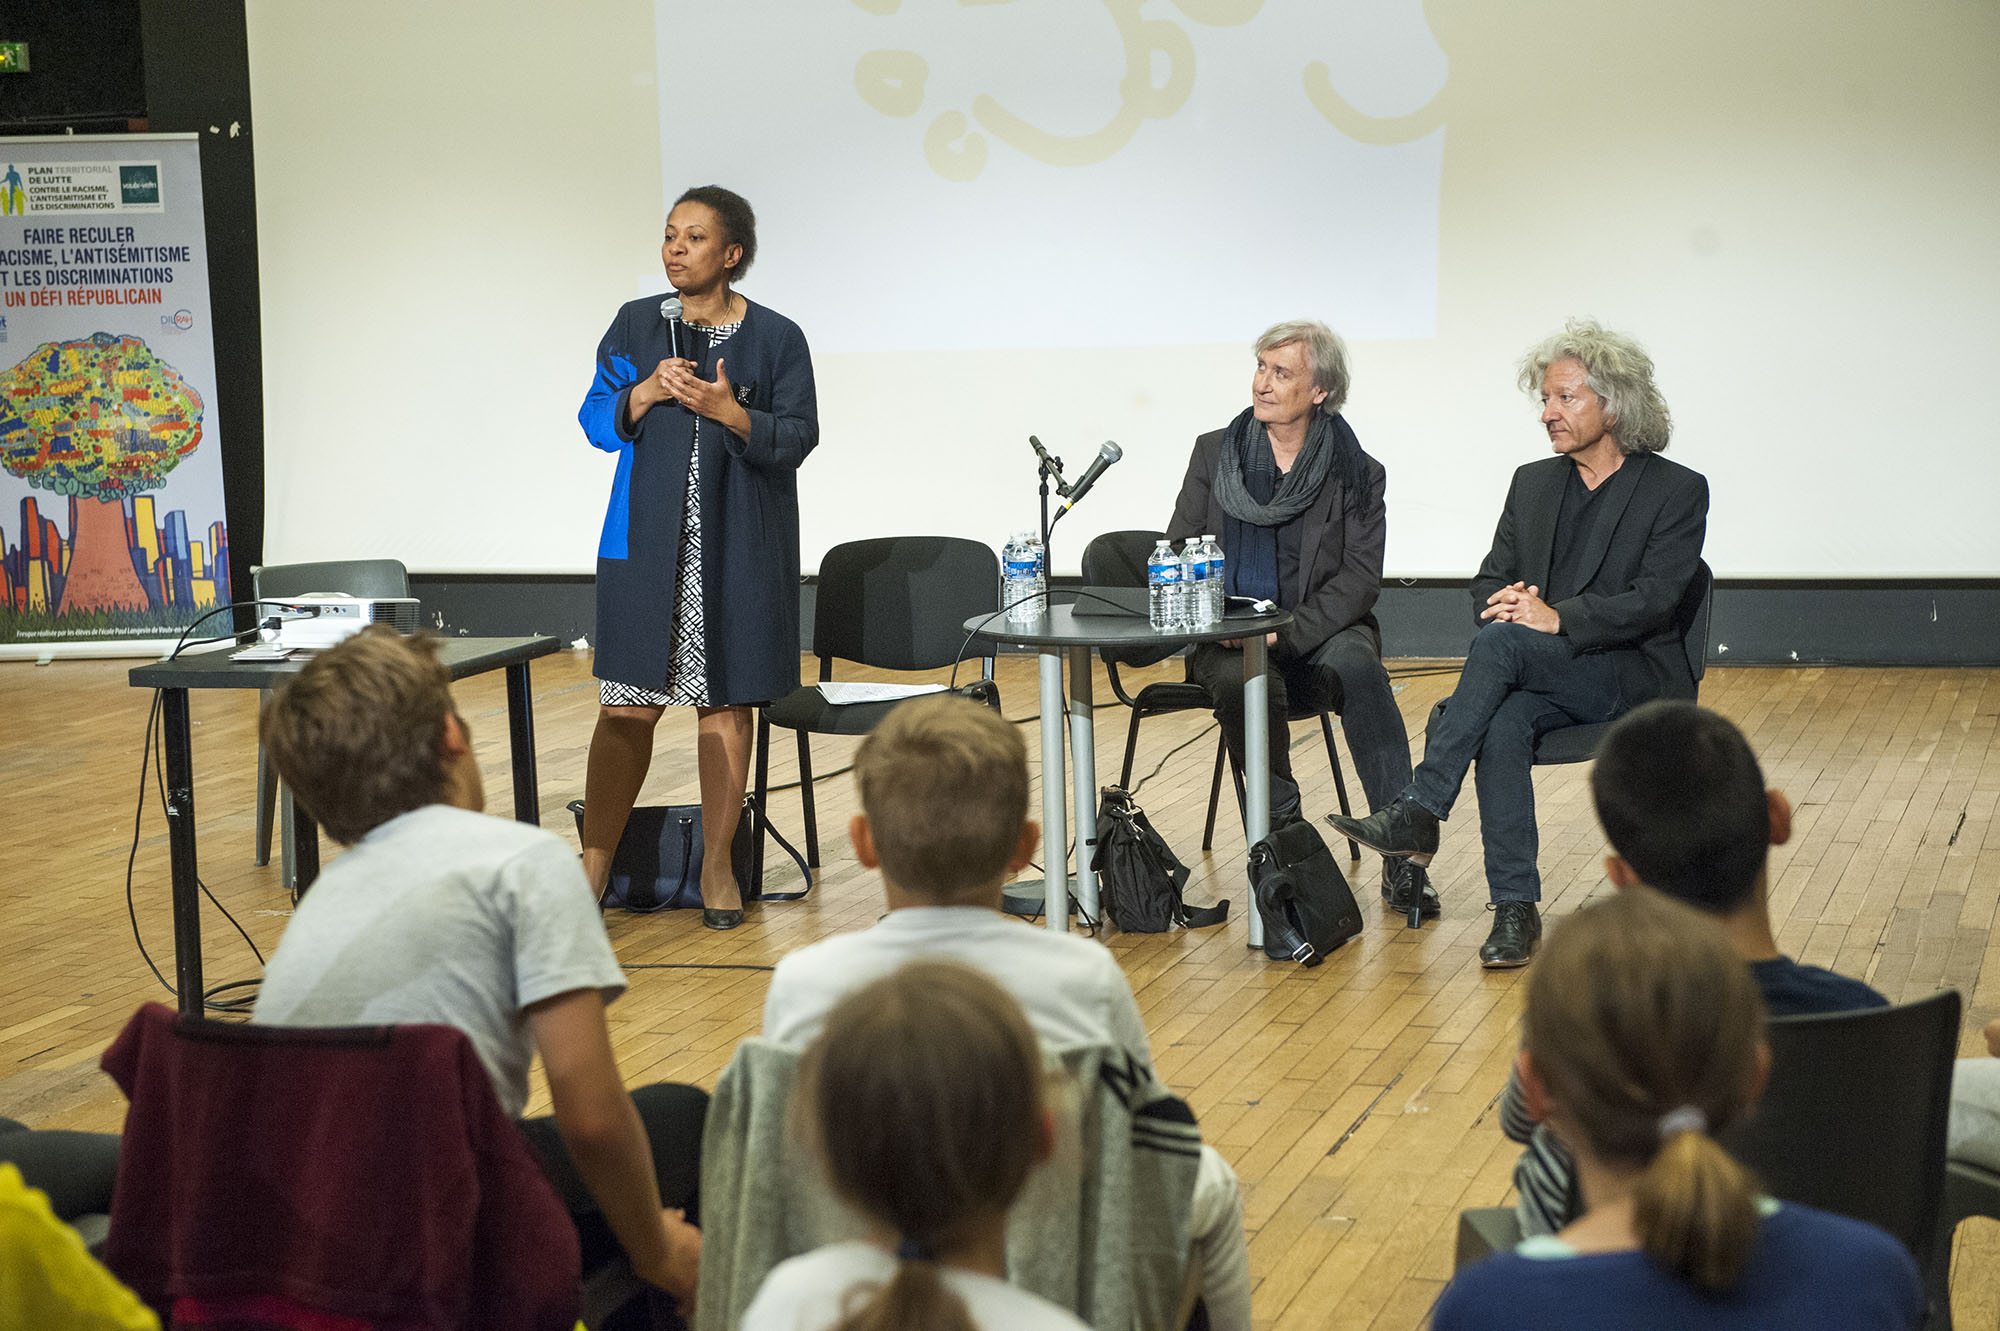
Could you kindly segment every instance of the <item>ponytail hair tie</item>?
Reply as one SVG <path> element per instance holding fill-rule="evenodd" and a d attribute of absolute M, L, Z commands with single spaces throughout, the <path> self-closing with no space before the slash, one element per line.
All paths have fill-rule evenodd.
<path fill-rule="evenodd" d="M 899 1261 L 912 1262 L 937 1262 L 936 1253 L 926 1245 L 913 1238 L 903 1237 L 900 1241 L 896 1251 L 896 1256 Z"/>
<path fill-rule="evenodd" d="M 1709 1127 L 1705 1113 L 1700 1108 L 1685 1104 L 1666 1113 L 1658 1121 L 1658 1135 L 1663 1142 L 1683 1132 L 1705 1133 Z"/>

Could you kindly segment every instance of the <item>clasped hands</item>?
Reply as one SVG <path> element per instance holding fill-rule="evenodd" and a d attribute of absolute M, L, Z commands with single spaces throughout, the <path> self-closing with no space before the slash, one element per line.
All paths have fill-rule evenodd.
<path fill-rule="evenodd" d="M 726 372 L 726 360 L 719 357 L 716 363 L 716 378 L 712 381 L 700 379 L 695 362 L 684 358 L 667 358 L 659 362 L 655 372 L 633 390 L 635 397 L 645 388 L 644 408 L 663 402 L 678 402 L 703 417 L 717 421 L 741 436 L 748 437 L 750 423 L 747 411 L 736 400 L 734 387 Z"/>
<path fill-rule="evenodd" d="M 1561 630 L 1560 614 L 1541 597 L 1539 587 L 1516 582 L 1493 593 L 1488 599 L 1487 608 L 1480 612 L 1480 619 L 1488 621 L 1515 622 L 1540 632 L 1554 634 Z"/>

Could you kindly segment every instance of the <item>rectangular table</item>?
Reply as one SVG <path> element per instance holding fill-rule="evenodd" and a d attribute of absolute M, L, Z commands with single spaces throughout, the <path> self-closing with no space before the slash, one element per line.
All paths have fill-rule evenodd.
<path fill-rule="evenodd" d="M 226 649 L 133 667 L 128 678 L 132 687 L 161 689 L 176 956 L 176 984 L 181 1012 L 199 1015 L 203 1009 L 198 875 L 188 692 L 194 689 L 266 689 L 304 668 L 306 657 L 266 663 L 232 662 Z M 439 658 L 453 681 L 500 668 L 506 671 L 516 820 L 539 824 L 539 803 L 534 751 L 529 661 L 561 650 L 560 640 L 547 636 L 506 638 L 440 638 Z M 299 809 L 295 814 L 298 889 L 303 892 L 318 872 L 317 825 Z"/>

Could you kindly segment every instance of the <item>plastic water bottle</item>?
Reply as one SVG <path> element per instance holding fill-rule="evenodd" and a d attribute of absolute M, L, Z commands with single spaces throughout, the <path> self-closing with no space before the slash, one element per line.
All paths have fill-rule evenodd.
<path fill-rule="evenodd" d="M 1170 631 L 1179 627 L 1181 604 L 1182 565 L 1165 538 L 1158 541 L 1148 560 L 1149 616 L 1151 625 L 1155 630 Z"/>
<path fill-rule="evenodd" d="M 1207 534 L 1203 536 L 1208 572 L 1208 593 L 1210 608 L 1209 626 L 1218 625 L 1224 617 L 1226 602 L 1225 556 L 1215 535 Z"/>
<path fill-rule="evenodd" d="M 1047 615 L 1047 574 L 1045 549 L 1039 537 L 1030 531 L 1023 537 L 1033 572 L 1026 589 L 1033 599 L 1028 602 L 1027 622 L 1033 622 Z"/>
<path fill-rule="evenodd" d="M 1198 630 L 1207 627 L 1205 623 L 1207 604 L 1207 584 L 1208 572 L 1202 538 L 1198 535 L 1185 540 L 1182 552 L 1182 628 Z"/>
<path fill-rule="evenodd" d="M 1006 622 L 1013 624 L 1033 624 L 1039 616 L 1035 600 L 1038 578 L 1037 555 L 1029 533 L 1022 531 L 1010 537 L 1002 551 L 1000 601 L 1005 610 Z"/>

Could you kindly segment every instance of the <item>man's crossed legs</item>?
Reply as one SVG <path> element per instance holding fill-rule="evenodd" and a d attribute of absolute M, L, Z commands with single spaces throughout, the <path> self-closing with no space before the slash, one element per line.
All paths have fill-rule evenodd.
<path fill-rule="evenodd" d="M 1427 865 L 1438 844 L 1438 821 L 1448 818 L 1469 770 L 1477 763 L 1475 781 L 1489 894 L 1496 916 L 1491 935 L 1481 950 L 1482 963 L 1495 969 L 1526 964 L 1541 933 L 1537 903 L 1541 896 L 1532 771 L 1535 742 L 1543 735 L 1564 726 L 1609 721 L 1634 704 L 1621 698 L 1613 660 L 1606 654 L 1573 652 L 1568 638 L 1509 622 L 1493 622 L 1476 634 L 1455 692 L 1428 731 L 1425 757 L 1410 782 L 1386 805 L 1370 796 L 1374 813 L 1363 819 L 1329 818 L 1335 829 L 1387 855 L 1401 855 Z"/>

